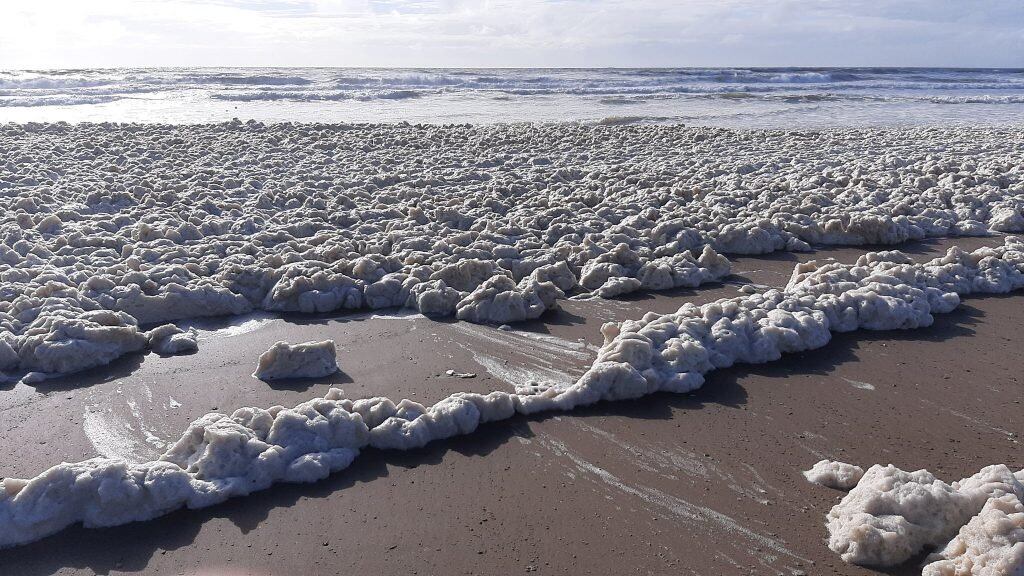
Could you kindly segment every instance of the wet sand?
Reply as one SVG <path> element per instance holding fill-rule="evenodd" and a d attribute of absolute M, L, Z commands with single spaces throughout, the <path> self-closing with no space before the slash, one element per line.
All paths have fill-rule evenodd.
<path fill-rule="evenodd" d="M 666 395 L 487 425 L 476 433 L 405 453 L 368 450 L 348 469 L 316 485 L 285 485 L 201 511 L 179 511 L 156 521 L 100 530 L 73 528 L 28 546 L 0 552 L 0 574 L 351 574 L 502 574 L 525 572 L 548 574 L 872 574 L 876 572 L 843 564 L 825 545 L 824 515 L 842 493 L 807 483 L 799 473 L 824 457 L 863 465 L 891 462 L 904 469 L 928 468 L 945 480 L 958 479 L 994 462 L 1021 468 L 1022 398 L 1018 335 L 1024 316 L 1019 295 L 970 298 L 930 328 L 903 332 L 859 332 L 836 335 L 828 346 L 768 364 L 715 371 L 701 390 L 689 395 Z M 0 401 L 2 476 L 30 476 L 61 460 L 75 461 L 101 454 L 142 461 L 157 457 L 191 420 L 213 409 L 294 404 L 339 385 L 352 397 L 384 395 L 430 403 L 457 391 L 512 390 L 511 381 L 533 378 L 574 380 L 590 363 L 601 340 L 599 325 L 734 295 L 742 282 L 782 286 L 796 261 L 828 257 L 850 262 L 865 249 L 841 248 L 813 253 L 733 258 L 735 275 L 729 283 L 700 289 L 636 295 L 617 301 L 561 302 L 561 310 L 506 333 L 489 327 L 419 317 L 327 316 L 257 317 L 233 328 L 207 321 L 197 355 L 180 357 L 130 356 L 102 369 L 29 387 L 7 385 Z M 275 342 L 329 338 L 337 340 L 342 372 L 327 381 L 267 384 L 249 377 L 259 354 Z M 931 241 L 900 247 L 924 260 L 955 244 L 968 248 L 1001 243 L 999 238 Z M 448 370 L 477 374 L 472 379 L 445 376 Z M 920 573 L 914 564 L 894 573 Z"/>

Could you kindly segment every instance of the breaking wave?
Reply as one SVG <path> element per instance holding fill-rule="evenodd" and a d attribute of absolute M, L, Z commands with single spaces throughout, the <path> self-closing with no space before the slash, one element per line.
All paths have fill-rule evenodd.
<path fill-rule="evenodd" d="M 193 82 L 197 84 L 242 85 L 289 86 L 301 86 L 313 84 L 312 80 L 299 76 L 228 74 L 211 74 L 209 75 L 193 75 L 182 78 L 186 82 Z"/>
<path fill-rule="evenodd" d="M 58 95 L 54 96 L 26 97 L 12 97 L 0 98 L 0 107 L 28 107 L 51 106 L 67 106 L 97 104 L 102 104 L 112 102 L 123 99 L 123 96 L 107 95 L 96 95 L 62 96 Z"/>
<path fill-rule="evenodd" d="M 293 101 L 298 102 L 321 101 L 337 101 L 351 99 L 353 95 L 337 92 L 310 92 L 282 91 L 278 92 L 270 91 L 261 91 L 257 92 L 228 92 L 212 94 L 211 98 L 217 100 L 241 102 L 264 101 Z"/>
<path fill-rule="evenodd" d="M 596 125 L 610 126 L 631 125 L 635 124 L 656 123 L 664 122 L 673 119 L 668 117 L 654 116 L 607 116 L 597 121 Z"/>
<path fill-rule="evenodd" d="M 217 100 L 242 102 L 265 101 L 314 102 L 322 101 L 369 100 L 379 99 L 386 100 L 400 100 L 418 98 L 426 94 L 422 91 L 408 90 L 396 90 L 377 92 L 367 92 L 353 93 L 338 91 L 269 91 L 265 90 L 254 92 L 227 92 L 211 94 L 211 98 Z"/>

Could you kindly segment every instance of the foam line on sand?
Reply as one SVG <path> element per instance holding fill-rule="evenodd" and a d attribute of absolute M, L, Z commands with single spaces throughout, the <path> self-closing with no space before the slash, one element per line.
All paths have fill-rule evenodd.
<path fill-rule="evenodd" d="M 797 265 L 786 288 L 700 305 L 687 304 L 671 315 L 646 314 L 641 320 L 603 326 L 605 340 L 592 367 L 576 382 L 557 385 L 526 383 L 515 392 L 457 393 L 429 407 L 406 399 L 396 403 L 388 398 L 346 399 L 338 389 L 293 407 L 242 408 L 229 415 L 213 412 L 196 420 L 159 460 L 133 465 L 122 460 L 102 458 L 56 465 L 33 479 L 4 479 L 0 491 L 0 547 L 29 543 L 79 521 L 88 527 L 109 526 L 154 518 L 180 507 L 199 508 L 270 487 L 274 482 L 314 482 L 349 466 L 363 448 L 409 450 L 432 441 L 473 432 L 482 423 L 551 410 L 567 411 L 597 402 L 635 398 L 659 391 L 689 392 L 703 385 L 705 373 L 740 362 L 761 363 L 779 359 L 783 354 L 823 347 L 834 332 L 920 328 L 933 323 L 933 313 L 947 313 L 960 304 L 959 294 L 1008 292 L 1024 287 L 1024 240 L 1007 236 L 1002 246 L 967 252 L 953 247 L 942 257 L 920 264 L 898 251 L 867 253 L 852 264 L 810 262 Z"/>

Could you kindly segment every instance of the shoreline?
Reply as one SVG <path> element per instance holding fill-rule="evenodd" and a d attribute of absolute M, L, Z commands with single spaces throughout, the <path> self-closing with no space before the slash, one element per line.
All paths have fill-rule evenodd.
<path fill-rule="evenodd" d="M 177 129 L 256 125 L 271 128 L 336 128 L 340 129 L 425 127 L 442 129 L 471 128 L 536 127 L 540 128 L 577 127 L 613 130 L 634 128 L 653 129 L 657 128 L 703 130 L 737 133 L 797 134 L 848 133 L 876 132 L 881 133 L 928 131 L 1004 132 L 1024 129 L 1024 121 L 1017 123 L 944 123 L 905 125 L 885 124 L 857 126 L 835 125 L 793 128 L 779 127 L 751 127 L 747 128 L 688 122 L 641 122 L 621 124 L 601 124 L 603 120 L 619 118 L 615 115 L 596 119 L 544 121 L 516 121 L 487 123 L 467 122 L 416 122 L 403 120 L 390 122 L 368 121 L 329 121 L 260 120 L 255 118 L 234 118 L 203 122 L 136 122 L 87 120 L 75 121 L 0 121 L 0 127 L 38 127 L 44 129 L 51 127 L 68 127 L 79 128 L 98 127 L 123 128 L 127 127 Z"/>

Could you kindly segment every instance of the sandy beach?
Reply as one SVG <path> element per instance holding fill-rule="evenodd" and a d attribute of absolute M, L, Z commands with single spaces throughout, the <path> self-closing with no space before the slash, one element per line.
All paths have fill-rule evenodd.
<path fill-rule="evenodd" d="M 0 315 L 0 573 L 337 574 L 347 573 L 840 574 L 919 573 L 926 553 L 939 550 L 959 531 L 1010 558 L 1013 536 L 971 537 L 1000 497 L 1020 494 L 1021 364 L 1016 355 L 1024 256 L 1019 132 L 1005 128 L 805 131 L 743 131 L 677 126 L 264 124 L 235 122 L 212 125 L 34 124 L 0 126 L 0 151 L 11 159 L 3 177 Z M 809 482 L 802 473 L 822 460 L 930 471 L 940 479 L 873 467 L 849 493 Z"/>
<path fill-rule="evenodd" d="M 622 576 L 1024 576 L 1024 357 L 1024 1 L 620 0 L 37 0 L 0 5 L 0 576 L 504 576 L 519 574 Z"/>
<path fill-rule="evenodd" d="M 0 5 L 0 576 L 507 576 L 511 574 L 623 576 L 1024 576 L 1024 356 L 1024 2 L 659 0 L 128 0 L 101 2 L 38 0 Z"/>
<path fill-rule="evenodd" d="M 875 574 L 843 563 L 825 545 L 824 515 L 843 493 L 808 483 L 799 473 L 823 457 L 863 464 L 891 462 L 907 470 L 926 467 L 947 480 L 968 476 L 990 462 L 1018 462 L 1021 426 L 1019 362 L 1014 358 L 1016 328 L 1024 318 L 1012 295 L 971 298 L 927 329 L 892 332 L 855 332 L 836 336 L 826 347 L 762 366 L 743 366 L 715 371 L 702 389 L 687 395 L 668 394 L 486 425 L 474 434 L 408 452 L 369 451 L 347 470 L 315 485 L 286 485 L 200 511 L 180 511 L 152 522 L 95 530 L 72 528 L 37 543 L 0 552 L 0 564 L 11 574 L 161 573 L 172 574 L 512 573 Z M 808 254 L 734 258 L 734 271 L 727 283 L 691 290 L 636 294 L 616 301 L 563 302 L 560 310 L 510 331 L 415 316 L 327 315 L 244 319 L 202 324 L 200 352 L 186 357 L 132 357 L 78 376 L 10 387 L 5 394 L 3 462 L 15 462 L 14 475 L 32 474 L 54 462 L 82 460 L 98 453 L 144 461 L 158 456 L 164 443 L 193 418 L 225 406 L 291 404 L 341 385 L 353 397 L 384 395 L 432 403 L 456 391 L 513 390 L 513 380 L 535 374 L 579 377 L 601 343 L 599 325 L 734 295 L 739 284 L 783 285 L 796 261 L 828 257 L 850 262 L 866 249 L 837 247 Z M 330 338 L 344 343 L 338 358 L 343 371 L 327 382 L 268 386 L 250 377 L 254 356 L 276 340 Z M 998 244 L 999 237 L 911 243 L 900 248 L 929 259 L 955 243 L 967 248 Z M 472 378 L 447 377 L 448 370 L 476 375 Z M 915 574 L 916 564 L 891 573 Z"/>

